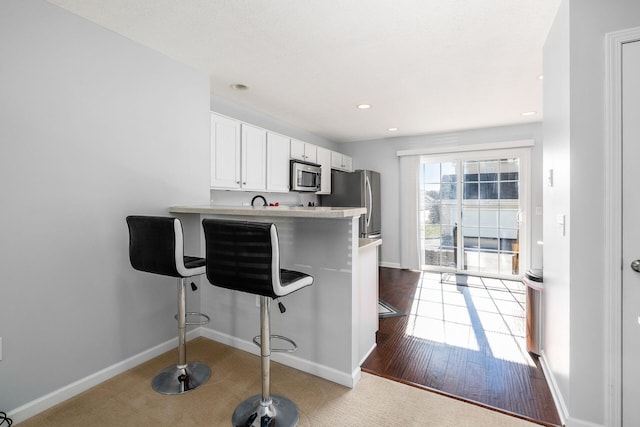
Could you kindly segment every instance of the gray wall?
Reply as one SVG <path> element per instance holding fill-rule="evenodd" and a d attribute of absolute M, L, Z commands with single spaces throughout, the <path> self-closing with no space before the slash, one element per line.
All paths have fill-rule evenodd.
<path fill-rule="evenodd" d="M 383 241 L 381 248 L 381 264 L 391 266 L 400 267 L 400 193 L 403 189 L 400 184 L 398 151 L 423 148 L 450 147 L 529 139 L 533 139 L 536 145 L 532 148 L 531 163 L 532 170 L 531 183 L 531 205 L 534 213 L 531 220 L 532 228 L 532 266 L 541 266 L 542 250 L 535 242 L 542 239 L 542 216 L 535 216 L 535 207 L 542 207 L 541 169 L 542 159 L 542 127 L 540 123 L 499 127 L 438 134 L 391 138 L 372 141 L 357 142 L 340 145 L 339 150 L 354 157 L 354 166 L 359 169 L 371 169 L 381 172 L 382 227 Z"/>
<path fill-rule="evenodd" d="M 590 0 L 569 1 L 564 0 L 545 47 L 545 130 L 544 169 L 554 168 L 555 185 L 544 190 L 544 231 L 545 249 L 544 254 L 546 333 L 544 346 L 549 364 L 556 378 L 568 410 L 570 426 L 601 425 L 605 423 L 605 397 L 609 392 L 604 376 L 606 369 L 605 292 L 607 285 L 603 273 L 605 230 L 604 197 L 605 145 L 605 59 L 604 36 L 608 32 L 640 26 L 640 3 L 636 0 L 618 0 L 614 1 Z M 567 214 L 568 231 L 564 238 L 555 224 L 557 214 Z"/>
<path fill-rule="evenodd" d="M 176 301 L 175 280 L 133 271 L 128 262 L 128 235 L 124 217 L 130 213 L 165 214 L 168 205 L 208 200 L 209 85 L 207 77 L 41 0 L 3 0 L 0 4 L 0 181 L 2 185 L 2 237 L 0 241 L 0 335 L 3 339 L 3 359 L 0 363 L 0 410 L 8 411 L 177 336 L 174 317 Z"/>

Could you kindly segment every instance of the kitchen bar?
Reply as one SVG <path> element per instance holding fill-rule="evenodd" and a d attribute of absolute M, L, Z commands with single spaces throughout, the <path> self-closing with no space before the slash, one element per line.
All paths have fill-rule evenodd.
<path fill-rule="evenodd" d="M 367 212 L 365 208 L 307 207 L 263 207 L 197 205 L 170 207 L 170 212 L 184 219 L 185 234 L 199 237 L 201 254 L 204 254 L 204 241 L 200 224 L 203 218 L 222 218 L 276 223 L 280 245 L 281 267 L 306 273 L 314 277 L 313 285 L 281 299 L 287 309 L 282 315 L 277 309 L 272 312 L 272 333 L 289 337 L 299 345 L 295 353 L 273 353 L 273 360 L 352 388 L 360 378 L 360 365 L 375 346 L 375 334 L 378 328 L 377 301 L 378 297 L 377 248 L 381 240 L 359 239 L 359 217 Z M 203 276 L 201 280 L 201 310 L 212 318 L 210 324 L 203 328 L 202 336 L 257 354 L 259 349 L 252 343 L 252 338 L 259 333 L 259 315 L 254 296 L 211 286 Z M 198 221 L 193 220 L 192 215 L 198 215 Z"/>

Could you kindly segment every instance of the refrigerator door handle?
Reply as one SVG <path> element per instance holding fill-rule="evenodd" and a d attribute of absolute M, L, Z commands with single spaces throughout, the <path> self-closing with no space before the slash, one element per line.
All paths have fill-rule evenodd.
<path fill-rule="evenodd" d="M 365 184 L 369 198 L 369 202 L 365 204 L 367 208 L 367 217 L 366 224 L 367 230 L 369 229 L 371 220 L 372 212 L 371 213 L 372 207 L 372 193 L 371 184 L 368 176 L 366 174 L 365 176 Z"/>

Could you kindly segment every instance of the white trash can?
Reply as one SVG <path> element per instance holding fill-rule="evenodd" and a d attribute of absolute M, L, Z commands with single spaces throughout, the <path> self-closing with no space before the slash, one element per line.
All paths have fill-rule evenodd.
<path fill-rule="evenodd" d="M 542 334 L 542 301 L 543 281 L 542 270 L 538 269 L 532 269 L 527 271 L 522 281 L 526 286 L 526 339 L 527 349 L 529 352 L 539 356 L 540 355 Z"/>

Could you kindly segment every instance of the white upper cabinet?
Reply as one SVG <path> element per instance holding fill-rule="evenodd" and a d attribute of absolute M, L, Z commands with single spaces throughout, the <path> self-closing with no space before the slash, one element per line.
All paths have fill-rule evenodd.
<path fill-rule="evenodd" d="M 264 129 L 241 123 L 242 135 L 241 139 L 242 145 L 242 155 L 241 172 L 242 179 L 241 186 L 243 190 L 263 191 L 266 190 L 266 176 L 267 155 L 266 132 Z"/>
<path fill-rule="evenodd" d="M 291 138 L 290 149 L 290 158 L 300 160 L 313 163 L 317 163 L 317 146 L 297 140 Z"/>
<path fill-rule="evenodd" d="M 317 163 L 317 149 L 318 147 L 312 144 L 306 143 L 305 144 L 305 153 L 306 161 L 313 163 Z"/>
<path fill-rule="evenodd" d="M 321 165 L 321 189 L 315 194 L 331 194 L 331 168 L 346 171 L 352 171 L 352 158 L 319 146 L 290 138 L 240 121 L 211 112 L 210 144 L 211 166 L 210 185 L 212 189 L 282 192 L 288 192 L 290 184 L 290 158 Z"/>
<path fill-rule="evenodd" d="M 290 155 L 291 159 L 295 159 L 304 161 L 305 159 L 305 143 L 301 141 L 293 139 L 291 139 L 290 142 Z"/>
<path fill-rule="evenodd" d="M 353 170 L 353 166 L 352 157 L 347 155 L 342 154 L 343 160 L 343 166 L 344 170 L 348 172 L 352 172 Z"/>
<path fill-rule="evenodd" d="M 290 146 L 290 142 L 289 138 L 275 133 L 267 132 L 267 191 L 278 192 L 289 192 L 290 161 L 289 154 Z"/>
<path fill-rule="evenodd" d="M 211 113 L 210 145 L 211 169 L 210 183 L 211 187 L 229 189 L 241 189 L 241 172 L 240 165 L 241 161 L 240 122 Z"/>
<path fill-rule="evenodd" d="M 331 168 L 345 171 L 349 172 L 353 171 L 352 157 L 336 152 L 331 152 Z"/>
<path fill-rule="evenodd" d="M 331 194 L 331 151 L 322 147 L 317 147 L 317 162 L 321 167 L 321 186 L 320 191 L 316 192 L 316 194 Z"/>
<path fill-rule="evenodd" d="M 210 184 L 212 188 L 223 189 L 264 191 L 266 187 L 266 130 L 240 123 L 239 121 L 211 113 L 210 149 L 211 161 L 211 175 Z"/>

